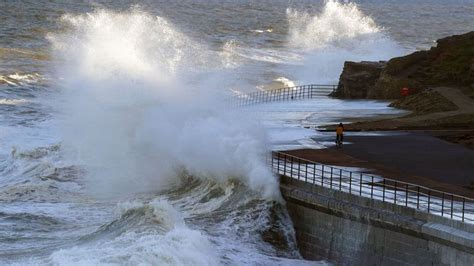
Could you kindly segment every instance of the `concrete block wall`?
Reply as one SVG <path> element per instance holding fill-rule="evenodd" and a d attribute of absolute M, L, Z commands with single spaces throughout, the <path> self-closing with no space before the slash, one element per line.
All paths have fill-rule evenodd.
<path fill-rule="evenodd" d="M 344 265 L 474 265 L 474 226 L 416 211 L 412 209 L 398 206 L 388 203 L 379 202 L 341 192 L 315 186 L 282 176 L 281 185 L 281 191 L 287 202 L 287 208 L 294 225 L 299 249 L 304 258 L 314 260 L 325 260 Z"/>

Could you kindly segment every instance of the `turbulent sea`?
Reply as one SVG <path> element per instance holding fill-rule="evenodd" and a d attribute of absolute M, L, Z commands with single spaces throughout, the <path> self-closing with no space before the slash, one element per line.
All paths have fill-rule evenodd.
<path fill-rule="evenodd" d="M 331 261 L 308 262 L 299 255 L 292 225 L 278 190 L 278 181 L 266 166 L 265 157 L 273 144 L 264 122 L 252 111 L 229 107 L 228 97 L 251 91 L 309 83 L 336 84 L 345 60 L 382 60 L 432 46 L 435 39 L 474 30 L 474 1 L 409 0 L 324 1 L 12 1 L 0 1 L 0 264 L 96 265 L 100 264 L 157 265 L 212 265 L 229 264 L 286 265 L 325 264 Z M 332 101 L 325 101 L 326 115 L 332 111 Z"/>

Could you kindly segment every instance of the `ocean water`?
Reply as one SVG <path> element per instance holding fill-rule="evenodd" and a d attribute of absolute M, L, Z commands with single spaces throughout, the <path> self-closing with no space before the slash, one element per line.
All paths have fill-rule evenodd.
<path fill-rule="evenodd" d="M 101 264 L 186 265 L 255 264 L 298 265 L 331 263 L 305 261 L 298 252 L 293 228 L 278 189 L 278 181 L 266 166 L 265 157 L 271 148 L 284 142 L 307 137 L 308 131 L 299 131 L 302 126 L 312 127 L 348 116 L 393 113 L 384 103 L 368 101 L 348 102 L 325 98 L 294 104 L 279 103 L 246 108 L 229 108 L 227 99 L 236 94 L 268 88 L 311 83 L 335 84 L 345 60 L 382 60 L 432 46 L 435 39 L 472 30 L 474 26 L 474 1 L 458 0 L 446 1 L 368 0 L 364 1 L 24 1 L 1 1 L 0 7 L 0 264 L 96 265 Z"/>

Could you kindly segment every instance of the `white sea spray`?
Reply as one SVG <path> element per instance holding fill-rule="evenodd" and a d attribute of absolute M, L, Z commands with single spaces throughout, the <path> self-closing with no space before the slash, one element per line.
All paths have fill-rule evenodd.
<path fill-rule="evenodd" d="M 159 190 L 176 181 L 177 173 L 183 168 L 195 176 L 223 180 L 230 178 L 238 178 L 267 197 L 277 199 L 279 195 L 276 178 L 271 174 L 264 161 L 266 152 L 265 135 L 258 122 L 225 106 L 218 80 L 226 79 L 220 70 L 228 64 L 218 53 L 212 52 L 203 45 L 183 34 L 164 18 L 153 16 L 141 10 L 131 9 L 130 11 L 118 12 L 99 10 L 83 15 L 65 15 L 62 20 L 70 30 L 49 36 L 59 58 L 64 62 L 58 69 L 65 82 L 62 109 L 65 114 L 63 126 L 64 139 L 63 146 L 88 170 L 89 188 L 96 194 L 113 194 L 132 193 L 145 190 Z"/>

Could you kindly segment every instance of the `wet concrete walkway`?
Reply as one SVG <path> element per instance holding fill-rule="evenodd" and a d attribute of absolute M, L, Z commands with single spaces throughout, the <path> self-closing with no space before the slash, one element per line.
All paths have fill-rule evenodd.
<path fill-rule="evenodd" d="M 331 147 L 321 150 L 304 149 L 288 151 L 289 154 L 315 161 L 328 164 L 358 167 L 369 169 L 385 177 L 416 184 L 439 190 L 474 198 L 474 190 L 467 188 L 474 179 L 474 150 L 469 149 L 462 146 L 444 141 L 424 133 L 395 133 L 385 132 L 378 135 L 354 135 L 346 134 L 345 139 L 346 144 L 341 148 Z M 314 141 L 322 141 L 320 138 Z"/>

